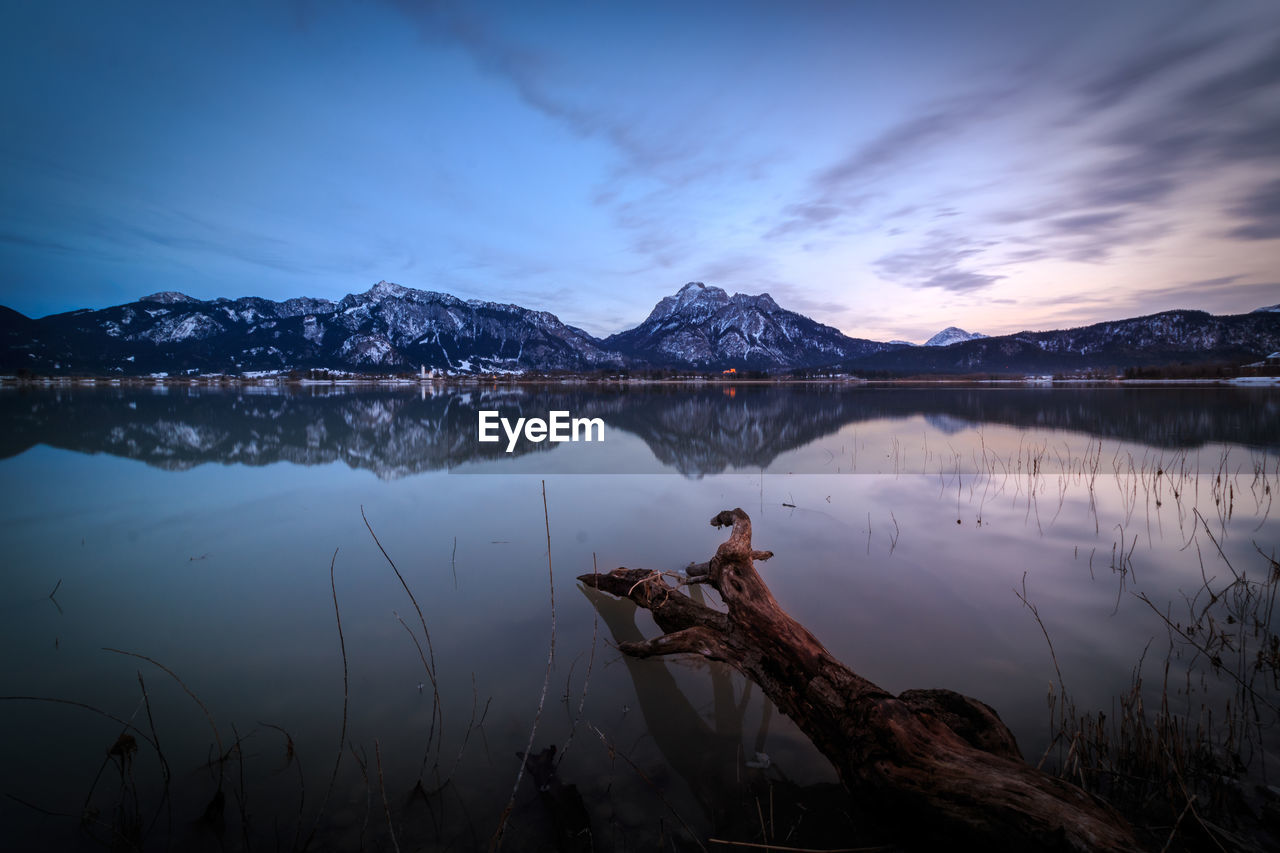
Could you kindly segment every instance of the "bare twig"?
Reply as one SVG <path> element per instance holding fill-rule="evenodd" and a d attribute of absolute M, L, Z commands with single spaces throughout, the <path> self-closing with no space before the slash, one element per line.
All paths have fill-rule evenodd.
<path fill-rule="evenodd" d="M 44 697 L 25 695 L 8 695 L 0 697 L 0 701 L 34 701 L 68 705 L 90 711 L 106 718 L 133 732 L 158 749 L 157 745 L 153 739 L 132 723 L 100 709 L 82 702 L 51 697 Z"/>
<path fill-rule="evenodd" d="M 380 753 L 380 746 L 378 740 L 375 738 L 375 754 L 379 787 L 384 807 L 384 811 L 386 818 L 392 846 L 396 853 L 399 853 L 399 847 L 395 832 L 385 788 Z"/>
<path fill-rule="evenodd" d="M 224 753 L 220 735 L 211 713 L 207 707 L 199 698 L 182 680 L 175 672 L 152 658 L 141 654 L 103 646 L 103 651 L 134 657 L 149 662 L 173 678 L 203 712 L 213 732 L 220 756 Z"/>
<path fill-rule="evenodd" d="M 297 754 L 294 741 L 289 732 L 282 727 L 274 724 L 259 721 L 259 725 L 278 731 L 286 737 L 286 767 L 290 764 L 294 765 L 297 771 L 299 780 L 299 804 L 293 843 L 290 846 L 289 850 L 297 850 L 303 819 L 305 804 L 305 777 L 302 770 L 300 758 Z M 284 767 L 276 773 L 283 771 Z"/>
<path fill-rule="evenodd" d="M 1058 677 L 1059 687 L 1063 696 L 1067 695 L 1061 671 L 1051 639 L 1035 605 L 1031 604 L 1027 597 L 1026 586 L 1026 571 L 1022 578 L 1022 591 L 1014 590 L 1015 594 L 1023 604 L 1029 609 L 1042 631 L 1048 645 L 1054 667 Z"/>
<path fill-rule="evenodd" d="M 562 762 L 571 744 L 577 728 L 582 718 L 593 666 L 594 657 L 598 641 L 598 631 L 599 611 L 593 607 L 593 635 L 587 668 L 584 679 L 578 710 L 563 748 L 557 758 L 557 765 Z M 593 573 L 598 576 L 598 566 L 595 552 L 593 552 Z"/>
<path fill-rule="evenodd" d="M 551 636 L 545 674 L 540 697 L 524 754 L 531 754 L 536 733 L 548 690 L 554 658 L 556 629 L 554 591 L 554 578 L 552 566 L 549 516 L 546 497 L 545 480 L 542 480 L 542 493 L 544 508 L 544 521 L 546 532 L 551 623 Z M 514 807 L 516 796 L 525 771 L 525 762 L 521 761 L 509 800 L 500 818 L 498 826 L 490 843 L 490 851 L 496 852 L 500 847 L 506 824 Z"/>
<path fill-rule="evenodd" d="M 136 671 L 141 690 L 153 741 L 161 767 L 164 784 L 162 796 L 162 803 L 167 809 L 170 832 L 172 831 L 172 805 L 170 795 L 170 787 L 171 773 L 169 765 L 160 747 L 149 698 L 141 671 Z M 148 828 L 148 832 L 153 827 L 160 814 L 160 809 L 159 807 Z"/>
<path fill-rule="evenodd" d="M 432 729 L 436 730 L 436 722 L 438 719 L 438 729 L 435 733 L 443 740 L 443 714 L 436 674 L 436 664 L 431 636 L 421 608 L 407 582 L 373 530 L 365 514 L 363 506 L 361 506 L 362 518 L 376 545 L 393 570 L 417 612 L 427 645 L 430 664 L 426 667 L 428 676 L 433 688 L 433 697 L 434 703 Z M 427 747 L 429 753 L 430 747 L 430 738 Z"/>
<path fill-rule="evenodd" d="M 303 849 L 307 848 L 314 837 L 318 827 L 332 794 L 340 767 L 346 736 L 349 702 L 349 677 L 348 662 L 337 596 L 334 571 L 338 549 L 336 547 L 331 560 L 330 572 L 331 588 L 339 637 L 343 668 L 343 681 L 344 689 L 342 722 L 337 753 L 328 786 Z"/>

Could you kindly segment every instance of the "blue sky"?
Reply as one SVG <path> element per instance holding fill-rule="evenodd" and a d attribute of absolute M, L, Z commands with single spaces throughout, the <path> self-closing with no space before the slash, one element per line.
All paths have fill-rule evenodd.
<path fill-rule="evenodd" d="M 161 289 L 199 296 L 340 297 L 380 281 L 541 308 L 601 336 L 640 323 L 658 299 L 693 279 L 775 300 L 858 337 L 922 340 L 948 324 L 993 334 L 1076 325 L 1183 306 L 1233 314 L 1280 301 L 1280 4 L 1259 2 L 1116 2 L 491 3 L 7 2 L 0 13 L 0 302 L 31 316 L 122 303 Z"/>

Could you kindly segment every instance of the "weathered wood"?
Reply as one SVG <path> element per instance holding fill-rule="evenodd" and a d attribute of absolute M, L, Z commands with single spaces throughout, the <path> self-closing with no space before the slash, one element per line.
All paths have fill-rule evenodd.
<path fill-rule="evenodd" d="M 720 592 L 727 614 L 699 604 L 666 582 L 660 572 L 620 568 L 606 574 L 585 574 L 578 580 L 649 609 L 664 635 L 650 640 L 619 643 L 623 652 L 639 657 L 689 653 L 730 664 L 758 684 L 779 709 L 793 719 L 834 766 L 852 797 L 900 820 L 911 831 L 955 844 L 977 845 L 996 850 L 1130 851 L 1140 849 L 1130 827 L 1113 809 L 1072 784 L 1036 770 L 1022 760 L 1011 733 L 991 708 L 976 700 L 946 690 L 913 690 L 896 697 L 838 662 L 809 631 L 783 611 L 755 569 L 755 561 L 771 558 L 772 552 L 752 550 L 750 519 L 742 509 L 719 512 L 710 523 L 732 530 L 709 563 L 689 567 L 688 583 L 707 583 Z"/>

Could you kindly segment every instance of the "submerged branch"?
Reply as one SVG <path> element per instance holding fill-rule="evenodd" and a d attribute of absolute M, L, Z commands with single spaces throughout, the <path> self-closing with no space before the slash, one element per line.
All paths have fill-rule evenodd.
<path fill-rule="evenodd" d="M 790 716 L 833 764 L 851 796 L 933 840 L 946 839 L 949 844 L 981 844 L 990 849 L 1093 850 L 1130 851 L 1139 847 L 1130 827 L 1118 813 L 1075 786 L 1030 767 L 1021 757 L 1011 733 L 988 705 L 948 690 L 914 690 L 895 696 L 841 664 L 811 633 L 782 609 L 755 568 L 755 561 L 773 556 L 771 552 L 752 549 L 750 519 L 742 509 L 717 513 L 710 524 L 731 529 L 711 560 L 690 570 L 698 581 L 713 585 L 728 608 L 725 614 L 692 600 L 654 571 L 619 568 L 607 574 L 584 574 L 577 579 L 584 584 L 629 600 L 650 611 L 664 635 L 651 640 L 621 643 L 622 652 L 638 657 L 689 654 L 730 664 L 758 684 L 779 709 Z"/>

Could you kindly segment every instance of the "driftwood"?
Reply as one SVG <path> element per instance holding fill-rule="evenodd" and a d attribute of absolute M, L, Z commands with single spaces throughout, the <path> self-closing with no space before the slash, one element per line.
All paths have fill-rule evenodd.
<path fill-rule="evenodd" d="M 687 583 L 706 583 L 718 591 L 728 613 L 699 604 L 667 583 L 660 572 L 620 568 L 606 574 L 585 574 L 579 581 L 648 608 L 664 634 L 656 639 L 620 643 L 623 652 L 638 657 L 690 654 L 730 664 L 758 684 L 779 709 L 793 719 L 834 766 L 851 796 L 926 839 L 998 850 L 1130 851 L 1140 849 L 1130 827 L 1114 810 L 1076 786 L 1034 769 L 1023 760 L 1011 733 L 989 706 L 948 690 L 913 690 L 894 696 L 838 662 L 809 631 L 783 611 L 755 569 L 754 561 L 771 558 L 772 552 L 752 550 L 750 519 L 742 509 L 721 512 L 710 521 L 716 527 L 732 526 L 731 534 L 708 563 L 688 567 Z"/>

